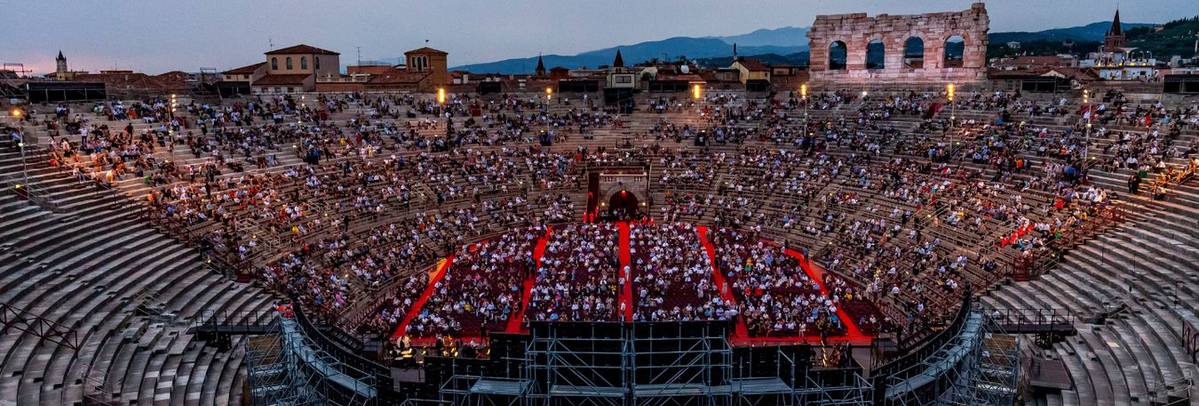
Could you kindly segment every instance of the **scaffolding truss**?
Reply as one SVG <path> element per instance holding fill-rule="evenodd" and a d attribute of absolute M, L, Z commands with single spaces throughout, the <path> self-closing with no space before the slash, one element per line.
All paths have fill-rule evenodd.
<path fill-rule="evenodd" d="M 252 337 L 246 343 L 246 366 L 251 399 L 255 405 L 327 405 L 348 406 L 373 404 L 377 397 L 377 383 L 374 376 L 342 362 L 336 357 L 323 350 L 304 334 L 294 319 L 279 319 L 274 333 Z"/>
<path fill-rule="evenodd" d="M 941 403 L 948 405 L 1005 405 L 1014 404 L 1016 396 L 1019 391 L 1021 366 L 1020 350 L 1021 336 L 1007 334 L 996 320 L 988 318 L 988 322 L 984 324 L 983 334 L 960 366 L 959 380 L 955 381 L 953 389 Z"/>
<path fill-rule="evenodd" d="M 1019 336 L 1005 334 L 999 319 L 993 318 L 980 306 L 975 305 L 967 311 L 961 324 L 954 327 L 956 331 L 929 355 L 901 370 L 883 377 L 885 388 L 882 401 L 888 405 L 1012 405 L 1019 390 L 1020 374 Z"/>
<path fill-rule="evenodd" d="M 504 376 L 492 376 L 479 370 L 468 372 L 456 370 L 439 385 L 440 400 L 414 402 L 410 405 L 434 404 L 480 406 L 523 405 L 644 406 L 700 405 L 719 406 L 746 405 L 868 405 L 872 386 L 862 377 L 860 368 L 835 368 L 812 370 L 810 349 L 793 346 L 734 349 L 727 339 L 727 327 L 714 323 L 581 323 L 572 325 L 534 326 L 520 355 L 506 358 L 521 363 L 520 367 Z"/>
<path fill-rule="evenodd" d="M 858 373 L 845 373 L 838 383 L 816 380 L 819 375 L 805 374 L 803 378 L 805 383 L 804 387 L 794 391 L 794 399 L 793 405 L 857 406 L 866 406 L 872 404 L 869 395 L 873 389 L 871 384 Z"/>

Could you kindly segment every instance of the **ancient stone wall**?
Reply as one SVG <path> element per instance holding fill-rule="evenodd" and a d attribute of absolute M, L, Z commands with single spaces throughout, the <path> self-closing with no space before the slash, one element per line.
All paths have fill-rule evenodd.
<path fill-rule="evenodd" d="M 871 18 L 864 13 L 817 16 L 808 34 L 810 41 L 810 77 L 814 85 L 886 83 L 954 82 L 963 83 L 985 80 L 986 49 L 989 19 L 983 3 L 974 3 L 970 9 L 964 11 L 895 16 L 882 14 Z M 945 66 L 944 50 L 946 42 L 956 34 L 964 39 L 964 48 L 960 67 Z M 906 66 L 904 56 L 905 42 L 912 37 L 920 38 L 924 45 L 922 67 Z M 872 40 L 880 40 L 884 46 L 884 66 L 880 69 L 867 69 L 867 47 Z M 837 41 L 844 43 L 847 49 L 845 69 L 830 69 L 830 46 Z"/>

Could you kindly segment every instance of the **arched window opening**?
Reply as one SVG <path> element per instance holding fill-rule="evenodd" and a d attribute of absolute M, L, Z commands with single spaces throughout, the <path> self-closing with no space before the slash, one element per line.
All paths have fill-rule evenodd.
<path fill-rule="evenodd" d="M 923 68 L 924 48 L 924 44 L 922 39 L 918 37 L 910 37 L 905 41 L 904 48 L 904 66 L 910 68 Z"/>
<path fill-rule="evenodd" d="M 885 69 L 885 53 L 886 55 L 885 45 L 881 39 L 875 39 L 870 41 L 867 45 L 866 59 L 865 63 L 867 69 Z"/>
<path fill-rule="evenodd" d="M 847 66 L 847 48 L 844 42 L 840 41 L 835 41 L 829 46 L 828 55 L 828 70 L 845 70 Z"/>
<path fill-rule="evenodd" d="M 944 60 L 943 67 L 952 68 L 963 66 L 964 46 L 965 48 L 964 38 L 959 35 L 953 35 L 946 40 L 944 48 Z"/>

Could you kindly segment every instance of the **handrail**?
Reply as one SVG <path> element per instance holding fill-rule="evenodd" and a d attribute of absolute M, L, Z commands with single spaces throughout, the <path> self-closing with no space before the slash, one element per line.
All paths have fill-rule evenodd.
<path fill-rule="evenodd" d="M 941 347 L 959 333 L 972 309 L 972 295 L 969 289 L 966 289 L 958 312 L 949 326 L 919 344 L 912 350 L 900 357 L 874 369 L 872 374 L 878 376 L 893 376 L 909 368 Z"/>
<path fill-rule="evenodd" d="M 301 331 L 315 344 L 325 351 L 335 355 L 342 362 L 375 378 L 377 382 L 390 382 L 390 368 L 356 354 L 340 345 L 328 337 L 307 317 L 298 301 L 293 301 L 292 307 L 294 311 L 294 317 L 297 321 Z M 335 325 L 328 328 L 337 328 Z"/>

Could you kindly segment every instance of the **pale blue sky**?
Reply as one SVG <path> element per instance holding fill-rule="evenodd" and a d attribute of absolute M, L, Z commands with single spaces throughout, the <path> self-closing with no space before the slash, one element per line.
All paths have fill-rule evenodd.
<path fill-rule="evenodd" d="M 967 9 L 969 0 L 876 1 L 862 0 L 652 0 L 430 0 L 418 1 L 212 0 L 208 1 L 140 0 L 0 0 L 5 22 L 0 25 L 0 62 L 20 62 L 37 72 L 53 71 L 55 53 L 62 49 L 73 69 L 95 70 L 117 68 L 159 73 L 171 70 L 195 71 L 204 66 L 221 70 L 257 62 L 272 40 L 276 47 L 305 43 L 341 52 L 343 64 L 355 61 L 357 46 L 361 46 L 363 60 L 393 58 L 428 41 L 430 46 L 449 52 L 451 66 L 545 53 L 571 54 L 593 49 L 677 36 L 733 35 L 764 28 L 810 25 L 815 15 L 854 12 L 901 14 Z M 994 0 L 987 3 L 993 31 L 1025 31 L 1078 25 L 1110 18 L 1119 0 Z M 1162 22 L 1183 16 L 1199 15 L 1199 0 L 1124 0 L 1121 12 L 1123 22 Z"/>

